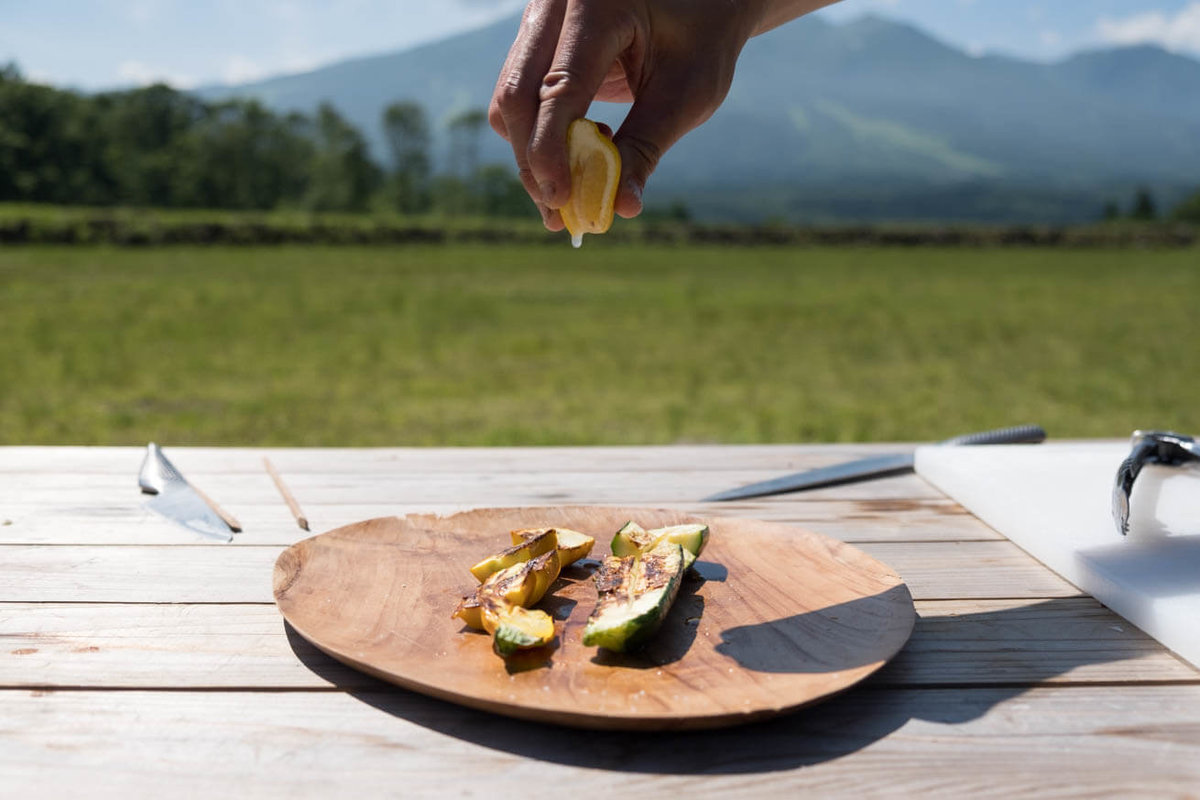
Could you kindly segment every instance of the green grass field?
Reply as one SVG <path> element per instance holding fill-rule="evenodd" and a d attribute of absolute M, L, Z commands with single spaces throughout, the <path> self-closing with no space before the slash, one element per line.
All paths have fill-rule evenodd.
<path fill-rule="evenodd" d="M 505 246 L 369 248 L 9 248 L 0 251 L 0 444 L 47 444 L 412 445 L 925 440 L 1015 423 L 1040 422 L 1056 437 L 1123 437 L 1137 427 L 1167 427 L 1200 433 L 1200 252 L 1193 250 L 1072 250 L 672 248 L 616 246 L 591 238 L 583 249 Z"/>

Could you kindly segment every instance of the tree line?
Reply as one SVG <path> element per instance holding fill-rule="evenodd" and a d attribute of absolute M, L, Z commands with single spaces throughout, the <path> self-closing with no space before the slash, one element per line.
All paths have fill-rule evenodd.
<path fill-rule="evenodd" d="M 263 210 L 289 208 L 317 211 L 393 210 L 405 213 L 478 214 L 492 216 L 537 216 L 520 183 L 507 166 L 479 162 L 480 139 L 487 124 L 484 112 L 471 109 L 452 118 L 447 127 L 449 150 L 444 171 L 434 172 L 432 127 L 422 105 L 400 101 L 386 108 L 381 119 L 387 156 L 385 165 L 374 160 L 364 135 L 327 103 L 311 114 L 274 112 L 254 100 L 207 101 L 161 84 L 134 90 L 84 94 L 26 82 L 15 66 L 0 68 L 0 201 L 70 205 Z"/>
<path fill-rule="evenodd" d="M 1143 223 L 1149 223 L 1161 221 L 1200 224 L 1200 190 L 1187 197 L 1177 206 L 1165 213 L 1160 212 L 1158 203 L 1149 187 L 1139 187 L 1135 191 L 1127 209 L 1123 209 L 1120 204 L 1111 200 L 1105 203 L 1102 212 L 1102 220 L 1106 222 L 1129 221 Z"/>
<path fill-rule="evenodd" d="M 0 201 L 65 205 L 254 210 L 293 209 L 311 211 L 396 211 L 400 213 L 538 218 L 509 165 L 480 163 L 481 138 L 488 128 L 483 110 L 466 110 L 447 121 L 441 170 L 435 170 L 433 127 L 422 105 L 400 101 L 386 108 L 380 118 L 384 155 L 383 164 L 375 159 L 363 134 L 331 105 L 323 104 L 312 114 L 274 112 L 255 100 L 207 101 L 161 84 L 134 90 L 83 94 L 24 81 L 16 66 L 0 67 Z M 1110 201 L 1101 213 L 1104 220 L 1200 222 L 1200 191 L 1173 209 L 1160 211 L 1148 189 L 1139 189 L 1126 209 Z M 647 221 L 687 222 L 691 215 L 680 200 L 670 207 L 647 210 Z"/>

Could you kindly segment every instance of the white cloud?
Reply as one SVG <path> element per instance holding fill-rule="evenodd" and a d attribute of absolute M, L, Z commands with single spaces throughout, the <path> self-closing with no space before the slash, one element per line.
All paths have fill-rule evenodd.
<path fill-rule="evenodd" d="M 255 62 L 241 55 L 235 55 L 227 58 L 222 71 L 222 79 L 225 83 L 233 85 L 254 81 L 264 76 L 266 71 Z"/>
<path fill-rule="evenodd" d="M 121 63 L 117 68 L 117 78 L 122 82 L 144 86 L 156 83 L 165 83 L 175 88 L 186 89 L 194 87 L 197 82 L 188 76 L 159 69 L 136 60 L 128 60 Z"/>
<path fill-rule="evenodd" d="M 316 69 L 323 63 L 320 59 L 308 54 L 287 54 L 281 59 L 280 64 L 281 71 L 285 73 L 294 73 L 307 72 Z"/>
<path fill-rule="evenodd" d="M 126 13 L 129 19 L 136 25 L 143 28 L 155 22 L 159 17 L 162 10 L 162 3 L 157 0 L 134 0 L 126 5 Z"/>
<path fill-rule="evenodd" d="M 1103 42 L 1122 45 L 1143 44 L 1157 44 L 1171 50 L 1200 53 L 1200 0 L 1194 0 L 1172 16 L 1157 10 L 1116 19 L 1102 16 L 1095 25 L 1097 34 Z"/>

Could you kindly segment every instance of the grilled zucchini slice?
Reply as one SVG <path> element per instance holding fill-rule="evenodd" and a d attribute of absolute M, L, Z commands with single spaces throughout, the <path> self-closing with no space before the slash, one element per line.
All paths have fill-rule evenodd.
<path fill-rule="evenodd" d="M 583 645 L 600 647 L 617 652 L 623 652 L 635 649 L 646 642 L 660 627 L 679 591 L 684 569 L 684 548 L 678 543 L 663 539 L 650 549 L 627 558 L 606 557 L 594 578 L 599 595 L 596 608 L 588 620 L 583 636 Z"/>
<path fill-rule="evenodd" d="M 613 554 L 620 557 L 628 557 L 654 548 L 657 543 L 662 540 L 672 541 L 682 546 L 685 551 L 685 569 L 691 566 L 695 559 L 700 555 L 708 541 L 710 533 L 708 526 L 700 524 L 685 524 L 654 529 L 648 531 L 630 520 L 615 535 L 611 544 Z"/>
<path fill-rule="evenodd" d="M 545 646 L 553 641 L 555 634 L 553 619 L 545 611 L 485 600 L 483 608 L 482 619 L 485 629 L 493 634 L 493 649 L 499 656 L 506 657 L 519 650 L 525 650 Z"/>

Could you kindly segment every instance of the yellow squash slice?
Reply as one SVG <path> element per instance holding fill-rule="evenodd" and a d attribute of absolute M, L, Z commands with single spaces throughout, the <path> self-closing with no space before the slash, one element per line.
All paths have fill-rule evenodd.
<path fill-rule="evenodd" d="M 572 529 L 560 528 L 555 528 L 558 549 L 562 567 L 564 568 L 583 558 L 588 556 L 595 542 L 594 538 Z M 519 544 L 545 533 L 547 529 L 541 528 L 525 529 L 511 531 L 511 537 L 514 544 Z"/>
<path fill-rule="evenodd" d="M 484 608 L 501 606 L 526 607 L 536 604 L 546 593 L 559 575 L 561 562 L 558 549 L 554 549 L 535 558 L 515 564 L 494 573 L 478 587 L 475 593 L 463 599 L 452 616 L 461 618 L 470 628 L 488 630 Z"/>
<path fill-rule="evenodd" d="M 512 566 L 532 559 L 551 551 L 557 550 L 557 537 L 554 529 L 546 529 L 541 535 L 531 538 L 513 546 L 478 563 L 470 568 L 471 572 L 481 583 L 494 573 Z"/>

